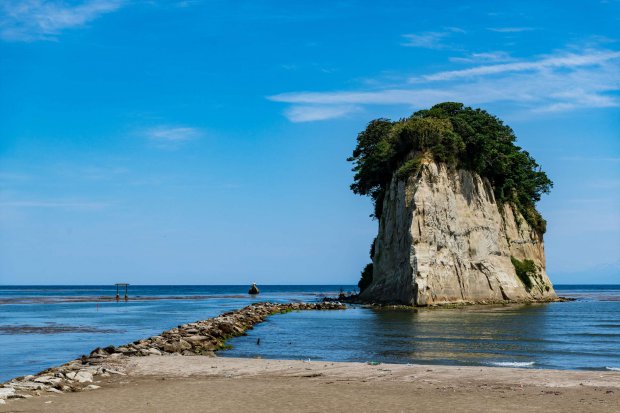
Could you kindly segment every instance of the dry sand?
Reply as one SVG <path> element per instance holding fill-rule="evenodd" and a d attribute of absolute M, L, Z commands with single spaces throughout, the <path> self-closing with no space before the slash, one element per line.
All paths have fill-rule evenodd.
<path fill-rule="evenodd" d="M 174 412 L 292 412 L 351 411 L 400 412 L 470 412 L 475 411 L 498 412 L 620 412 L 620 372 L 564 371 L 524 369 L 381 364 L 375 366 L 362 363 L 344 363 L 176 356 L 127 357 L 124 367 L 127 375 L 102 378 L 99 389 L 65 394 L 48 394 L 25 400 L 10 400 L 0 408 L 0 412 Z"/>

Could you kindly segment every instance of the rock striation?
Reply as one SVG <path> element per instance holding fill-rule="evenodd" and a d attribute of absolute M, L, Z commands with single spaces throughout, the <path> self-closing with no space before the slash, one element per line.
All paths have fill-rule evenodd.
<path fill-rule="evenodd" d="M 252 329 L 254 325 L 264 321 L 270 315 L 302 310 L 334 310 L 345 309 L 344 305 L 338 302 L 322 302 L 318 303 L 288 303 L 284 304 L 266 303 L 256 303 L 238 310 L 225 313 L 215 318 L 184 324 L 155 336 L 116 347 L 110 346 L 93 350 L 88 356 L 84 355 L 60 366 L 47 369 L 35 375 L 30 375 L 16 378 L 0 385 L 0 404 L 4 404 L 6 399 L 27 398 L 45 393 L 59 393 L 96 389 L 100 387 L 94 384 L 99 379 L 113 375 L 124 375 L 123 359 L 127 357 L 158 356 L 169 354 L 179 354 L 189 356 L 203 355 L 212 356 L 215 351 L 225 348 L 225 341 L 233 337 L 243 335 L 247 329 Z"/>
<path fill-rule="evenodd" d="M 476 303 L 544 301 L 557 299 L 552 285 L 546 273 L 543 237 L 529 225 L 520 213 L 508 203 L 498 206 L 490 182 L 474 173 L 461 169 L 454 169 L 427 159 L 422 161 L 417 171 L 404 179 L 393 177 L 383 200 L 383 210 L 379 223 L 379 231 L 374 245 L 373 268 L 373 281 L 360 295 L 361 300 L 382 303 L 396 303 L 419 306 L 453 303 Z M 536 271 L 520 278 L 515 269 L 514 260 L 532 260 Z"/>

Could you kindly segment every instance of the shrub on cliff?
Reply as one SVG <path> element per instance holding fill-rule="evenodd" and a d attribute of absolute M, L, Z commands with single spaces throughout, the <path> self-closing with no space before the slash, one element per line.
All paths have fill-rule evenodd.
<path fill-rule="evenodd" d="M 436 161 L 475 172 L 489 180 L 493 186 L 498 205 L 508 201 L 518 209 L 531 226 L 541 233 L 545 232 L 546 223 L 534 207 L 541 195 L 549 192 L 553 184 L 529 153 L 515 144 L 516 138 L 513 131 L 498 118 L 481 109 L 474 109 L 455 102 L 446 102 L 434 106 L 430 109 L 417 111 L 411 117 L 395 121 L 384 119 L 373 120 L 357 137 L 357 145 L 348 161 L 353 162 L 355 175 L 351 189 L 357 194 L 370 196 L 373 200 L 375 209 L 374 216 L 380 219 L 384 194 L 394 174 L 398 180 L 418 171 L 419 155 L 429 153 Z"/>
<path fill-rule="evenodd" d="M 361 274 L 361 277 L 358 283 L 358 286 L 360 290 L 360 293 L 364 291 L 371 283 L 373 279 L 373 264 L 371 263 L 365 267 Z"/>
<path fill-rule="evenodd" d="M 517 275 L 528 289 L 529 291 L 533 286 L 532 277 L 536 277 L 537 273 L 537 269 L 534 262 L 528 259 L 521 261 L 511 256 L 511 260 L 514 267 Z"/>

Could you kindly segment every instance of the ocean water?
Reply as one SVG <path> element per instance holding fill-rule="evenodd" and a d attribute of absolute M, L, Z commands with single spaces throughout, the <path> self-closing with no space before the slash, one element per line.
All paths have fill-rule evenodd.
<path fill-rule="evenodd" d="M 377 310 L 357 306 L 341 311 L 304 311 L 273 316 L 243 336 L 231 339 L 232 349 L 219 353 L 223 356 L 346 361 L 498 366 L 565 369 L 620 370 L 620 286 L 559 286 L 555 287 L 559 295 L 576 298 L 573 302 L 523 305 L 469 307 L 460 309 L 422 309 L 414 311 Z M 80 356 L 99 346 L 116 345 L 157 334 L 179 324 L 212 317 L 222 312 L 242 307 L 256 301 L 312 301 L 337 294 L 340 289 L 353 290 L 353 286 L 262 286 L 260 296 L 253 298 L 247 295 L 247 286 L 129 286 L 129 302 L 99 302 L 97 298 L 114 296 L 116 289 L 110 286 L 0 287 L 0 382 L 15 376 L 33 373 Z"/>

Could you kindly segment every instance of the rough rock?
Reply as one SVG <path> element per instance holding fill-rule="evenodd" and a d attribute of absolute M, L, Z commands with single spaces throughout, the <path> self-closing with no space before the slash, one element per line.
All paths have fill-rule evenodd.
<path fill-rule="evenodd" d="M 8 398 L 22 398 L 41 395 L 41 391 L 57 393 L 96 389 L 100 387 L 91 383 L 95 376 L 126 375 L 118 358 L 173 354 L 191 356 L 202 355 L 213 356 L 214 352 L 224 347 L 227 339 L 244 334 L 246 330 L 263 321 L 270 315 L 297 310 L 330 310 L 345 309 L 344 305 L 338 302 L 322 302 L 320 303 L 290 303 L 286 304 L 256 303 L 236 311 L 231 311 L 214 318 L 182 325 L 164 332 L 162 334 L 117 347 L 112 346 L 94 349 L 89 356 L 84 355 L 61 366 L 47 369 L 37 374 L 14 379 L 1 385 L 0 390 L 0 405 Z M 27 393 L 15 394 L 16 390 Z"/>
<path fill-rule="evenodd" d="M 66 375 L 68 379 L 73 380 L 74 380 L 80 383 L 91 382 L 93 381 L 93 374 L 89 371 L 85 370 L 81 370 L 77 372 L 71 372 Z"/>
<path fill-rule="evenodd" d="M 373 282 L 359 297 L 366 301 L 397 303 L 421 306 L 451 303 L 518 301 L 542 301 L 557 298 L 546 272 L 543 239 L 510 204 L 497 205 L 490 182 L 469 171 L 449 169 L 446 165 L 430 161 L 423 164 L 419 172 L 405 180 L 393 179 L 384 198 L 373 262 Z M 515 272 L 511 258 L 532 260 L 537 268 L 537 275 L 531 278 L 533 288 L 528 288 Z"/>
<path fill-rule="evenodd" d="M 15 389 L 11 387 L 6 387 L 4 388 L 0 388 L 0 400 L 5 399 L 15 394 Z"/>
<path fill-rule="evenodd" d="M 46 376 L 40 376 L 36 378 L 33 381 L 37 383 L 50 384 L 56 384 L 61 382 L 63 378 L 58 377 Z"/>

